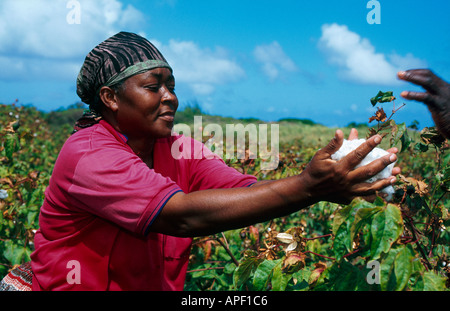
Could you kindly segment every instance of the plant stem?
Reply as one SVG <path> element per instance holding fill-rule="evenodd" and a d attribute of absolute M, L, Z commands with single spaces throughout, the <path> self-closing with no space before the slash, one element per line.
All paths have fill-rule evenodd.
<path fill-rule="evenodd" d="M 302 238 L 307 241 L 309 240 L 313 240 L 326 237 L 332 236 L 332 234 L 328 234 L 320 236 L 309 238 Z"/>
<path fill-rule="evenodd" d="M 356 250 L 347 254 L 342 257 L 345 258 L 354 254 L 358 252 L 359 252 L 360 249 L 356 249 Z"/>
<path fill-rule="evenodd" d="M 208 268 L 199 269 L 191 270 L 190 270 L 185 273 L 190 273 L 202 271 L 214 270 L 219 269 L 223 269 L 226 267 L 210 267 Z"/>
<path fill-rule="evenodd" d="M 323 255 L 310 251 L 305 251 L 304 254 L 310 253 L 311 254 L 321 257 L 326 258 L 332 260 L 336 260 L 336 258 L 330 257 Z"/>
<path fill-rule="evenodd" d="M 228 246 L 228 243 L 225 244 L 219 237 L 216 237 L 216 240 L 223 246 L 226 251 L 230 256 L 233 261 L 236 265 L 237 266 L 239 266 L 239 262 L 234 256 Z M 226 242 L 226 239 L 222 232 L 222 235 Z"/>
<path fill-rule="evenodd" d="M 437 206 L 437 205 L 448 192 L 445 192 L 438 198 L 439 199 L 435 201 L 433 206 L 434 206 L 435 209 Z"/>
<path fill-rule="evenodd" d="M 428 262 L 428 258 L 423 249 L 416 235 L 416 231 L 414 226 L 408 218 L 406 223 L 410 228 L 410 230 L 414 240 L 418 242 L 416 244 L 419 251 L 422 256 L 423 260 L 424 258 L 425 265 L 428 270 L 432 270 L 432 267 L 429 261 Z"/>

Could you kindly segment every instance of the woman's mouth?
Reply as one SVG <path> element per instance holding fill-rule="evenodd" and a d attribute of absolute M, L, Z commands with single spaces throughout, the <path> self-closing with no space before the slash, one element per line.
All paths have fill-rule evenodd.
<path fill-rule="evenodd" d="M 159 119 L 161 119 L 168 122 L 172 122 L 174 121 L 174 117 L 175 113 L 173 111 L 169 111 L 167 112 L 162 113 L 159 115 Z"/>

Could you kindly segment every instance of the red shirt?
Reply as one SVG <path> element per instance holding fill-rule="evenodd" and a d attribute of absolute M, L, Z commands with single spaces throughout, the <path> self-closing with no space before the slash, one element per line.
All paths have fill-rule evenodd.
<path fill-rule="evenodd" d="M 150 169 L 132 150 L 126 143 L 126 137 L 117 132 L 105 120 L 96 125 L 73 134 L 64 145 L 55 164 L 51 179 L 45 193 L 45 199 L 40 211 L 39 228 L 35 236 L 35 251 L 31 254 L 33 273 L 33 290 L 183 290 L 192 238 L 174 237 L 149 231 L 150 226 L 170 197 L 180 190 L 186 193 L 206 189 L 241 187 L 248 186 L 257 181 L 252 175 L 244 175 L 229 167 L 216 155 L 200 143 L 184 136 L 174 136 L 156 141 L 154 149 L 154 168 Z"/>

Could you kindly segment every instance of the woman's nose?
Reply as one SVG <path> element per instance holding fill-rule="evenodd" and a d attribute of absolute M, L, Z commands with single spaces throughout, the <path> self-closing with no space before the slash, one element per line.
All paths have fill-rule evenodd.
<path fill-rule="evenodd" d="M 174 105 L 175 110 L 178 106 L 178 100 L 176 94 L 172 91 L 166 86 L 165 85 L 162 89 L 163 93 L 161 99 L 161 103 Z"/>

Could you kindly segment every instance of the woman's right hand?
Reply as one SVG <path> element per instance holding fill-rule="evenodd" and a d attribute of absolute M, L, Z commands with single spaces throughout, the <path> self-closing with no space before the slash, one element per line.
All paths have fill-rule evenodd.
<path fill-rule="evenodd" d="M 381 140 L 379 134 L 373 137 L 338 162 L 330 158 L 343 144 L 343 132 L 338 130 L 335 136 L 326 147 L 318 151 L 302 173 L 298 175 L 271 181 L 261 181 L 250 187 L 242 187 L 226 189 L 214 189 L 195 191 L 188 193 L 178 192 L 170 198 L 149 230 L 175 236 L 202 236 L 232 229 L 240 228 L 253 224 L 284 216 L 305 208 L 319 201 L 328 201 L 338 203 L 350 203 L 354 197 L 363 196 L 370 200 L 375 197 L 376 192 L 390 185 L 396 179 L 393 177 L 372 183 L 364 182 L 396 160 L 395 149 L 390 150 L 390 154 L 362 167 L 354 168 Z M 358 136 L 354 130 L 349 138 L 353 139 Z M 394 168 L 393 175 L 400 173 L 399 168 Z"/>
<path fill-rule="evenodd" d="M 355 169 L 355 166 L 359 164 L 381 141 L 381 136 L 375 135 L 345 157 L 339 161 L 332 160 L 331 155 L 335 153 L 343 145 L 344 135 L 341 130 L 337 130 L 335 136 L 328 145 L 318 151 L 302 173 L 301 175 L 305 180 L 305 184 L 311 200 L 315 202 L 322 201 L 327 201 L 337 203 L 346 204 L 350 203 L 353 198 L 360 196 L 364 197 L 368 200 L 372 200 L 376 197 L 376 192 L 392 184 L 396 180 L 395 175 L 400 174 L 400 168 L 396 167 L 393 169 L 391 177 L 371 183 L 364 182 L 379 172 L 392 163 L 396 161 L 397 157 L 395 148 L 389 150 L 389 154 L 376 160 L 369 164 Z"/>

